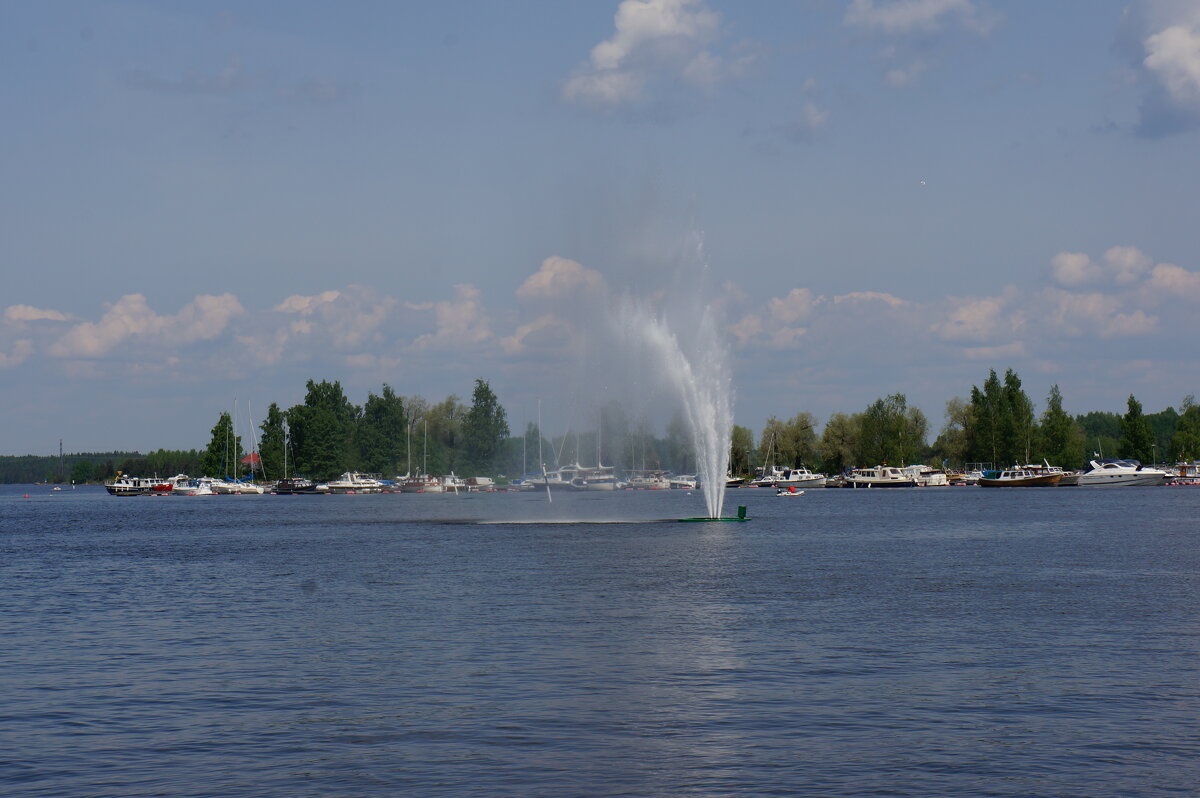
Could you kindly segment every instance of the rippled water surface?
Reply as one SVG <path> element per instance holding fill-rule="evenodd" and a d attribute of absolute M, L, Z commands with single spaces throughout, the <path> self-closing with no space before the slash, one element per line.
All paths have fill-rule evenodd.
<path fill-rule="evenodd" d="M 664 520 L 703 513 L 701 497 L 678 492 L 556 495 L 553 506 L 538 494 L 113 498 L 94 488 L 52 493 L 44 486 L 3 487 L 0 502 L 0 794 L 53 796 L 734 795 L 1194 795 L 1200 781 L 1200 488 L 816 491 L 783 500 L 764 490 L 730 491 L 725 507 L 747 504 L 753 521 L 743 524 L 683 524 Z"/>

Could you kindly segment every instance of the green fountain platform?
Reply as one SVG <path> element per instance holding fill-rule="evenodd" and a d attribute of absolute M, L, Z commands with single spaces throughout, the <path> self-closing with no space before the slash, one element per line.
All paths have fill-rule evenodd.
<path fill-rule="evenodd" d="M 700 523 L 723 522 L 745 522 L 750 520 L 746 514 L 747 510 L 746 506 L 738 506 L 738 515 L 735 517 L 698 517 L 677 519 L 681 522 Z"/>

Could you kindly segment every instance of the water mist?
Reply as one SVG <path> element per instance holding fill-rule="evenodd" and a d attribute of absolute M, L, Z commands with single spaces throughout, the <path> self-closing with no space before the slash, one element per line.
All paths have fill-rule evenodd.
<path fill-rule="evenodd" d="M 689 424 L 704 498 L 709 518 L 721 518 L 729 462 L 733 420 L 732 391 L 728 352 L 710 308 L 705 305 L 698 318 L 689 319 L 691 334 L 682 341 L 662 316 L 636 300 L 627 299 L 620 304 L 617 320 L 631 353 L 640 353 L 650 371 L 664 379 L 677 394 Z"/>

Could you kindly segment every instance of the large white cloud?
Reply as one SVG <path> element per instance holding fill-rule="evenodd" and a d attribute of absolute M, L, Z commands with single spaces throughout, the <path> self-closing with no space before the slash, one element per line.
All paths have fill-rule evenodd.
<path fill-rule="evenodd" d="M 108 355 L 117 347 L 131 340 L 142 346 L 159 347 L 176 346 L 190 342 L 212 340 L 224 331 L 232 318 L 246 312 L 235 296 L 229 293 L 218 296 L 202 295 L 173 315 L 159 315 L 150 308 L 143 294 L 131 294 L 123 296 L 109 307 L 99 321 L 78 323 L 49 348 L 52 355 L 67 358 L 96 358 Z"/>
<path fill-rule="evenodd" d="M 599 272 L 587 268 L 575 261 L 558 256 L 550 256 L 543 261 L 538 271 L 528 277 L 517 290 L 517 296 L 522 299 L 557 299 L 579 292 L 588 292 L 601 289 L 605 283 Z"/>
<path fill-rule="evenodd" d="M 1147 37 L 1144 43 L 1146 54 L 1143 64 L 1164 86 L 1168 95 L 1177 106 L 1193 110 L 1200 109 L 1200 29 L 1189 25 L 1180 24 L 1170 26 Z"/>
<path fill-rule="evenodd" d="M 999 296 L 976 298 L 949 298 L 950 309 L 946 317 L 932 326 L 931 330 L 943 341 L 960 344 L 975 344 L 1010 338 L 1020 330 L 1024 323 L 1024 314 L 1018 309 L 1013 309 L 1019 298 L 1016 288 L 1011 287 Z"/>
<path fill-rule="evenodd" d="M 720 32 L 720 17 L 701 0 L 622 0 L 614 16 L 614 35 L 593 47 L 588 61 L 563 83 L 562 96 L 568 101 L 602 107 L 613 107 L 643 99 L 647 84 L 662 75 L 700 86 L 710 86 L 739 71 L 746 63 L 745 57 L 731 61 L 710 49 Z"/>
<path fill-rule="evenodd" d="M 1060 252 L 1051 259 L 1051 275 L 1060 285 L 1072 287 L 1109 280 L 1123 286 L 1134 283 L 1147 273 L 1153 260 L 1143 252 L 1133 246 L 1114 246 L 1106 251 L 1099 262 L 1094 261 L 1088 254 L 1080 252 Z"/>

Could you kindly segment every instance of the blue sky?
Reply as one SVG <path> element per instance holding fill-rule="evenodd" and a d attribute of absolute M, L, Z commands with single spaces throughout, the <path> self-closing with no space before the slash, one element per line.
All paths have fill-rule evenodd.
<path fill-rule="evenodd" d="M 1038 405 L 1058 382 L 1070 411 L 1121 410 L 1130 391 L 1155 411 L 1198 389 L 1192 315 L 1200 305 L 1200 7 L 1192 2 L 987 3 L 976 0 L 727 3 L 716 0 L 631 0 L 581 3 L 10 3 L 0 34 L 0 97 L 7 123 L 0 127 L 1 411 L 9 421 L 0 452 L 83 450 L 202 446 L 219 412 L 238 400 L 289 405 L 302 399 L 305 379 L 339 379 L 357 403 L 386 381 L 402 394 L 469 396 L 474 377 L 489 379 L 517 427 L 541 400 L 551 433 L 603 396 L 606 380 L 578 360 L 583 338 L 598 339 L 614 296 L 670 297 L 684 283 L 700 283 L 723 319 L 733 363 L 737 422 L 759 430 L 767 416 L 859 410 L 880 395 L 902 391 L 940 427 L 945 399 L 964 395 L 992 369 L 1016 368 Z M 681 336 L 693 314 L 675 309 Z"/>

